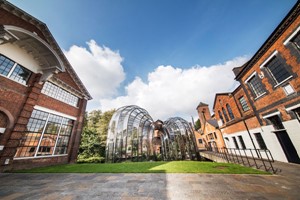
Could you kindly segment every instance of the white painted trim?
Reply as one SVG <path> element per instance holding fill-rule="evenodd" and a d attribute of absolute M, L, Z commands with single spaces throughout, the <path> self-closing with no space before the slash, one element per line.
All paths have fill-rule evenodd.
<path fill-rule="evenodd" d="M 261 94 L 254 99 L 256 100 L 261 97 L 265 95 L 267 93 L 265 92 Z"/>
<path fill-rule="evenodd" d="M 77 118 L 73 116 L 68 115 L 60 112 L 49 109 L 41 106 L 35 105 L 34 108 L 35 109 L 47 112 L 53 114 L 68 118 L 68 119 L 77 120 Z"/>
<path fill-rule="evenodd" d="M 300 25 L 289 37 L 285 40 L 283 44 L 286 45 L 287 45 L 290 40 L 299 32 L 300 28 Z"/>
<path fill-rule="evenodd" d="M 275 112 L 274 112 L 265 116 L 261 117 L 264 119 L 277 115 L 281 114 L 280 113 L 279 111 Z"/>
<path fill-rule="evenodd" d="M 300 107 L 300 103 L 298 104 L 297 104 L 293 106 L 286 108 L 286 111 L 290 111 Z"/>
<path fill-rule="evenodd" d="M 10 25 L 4 25 L 4 29 L 10 34 L 14 36 L 10 31 L 10 30 L 14 31 L 18 31 L 28 35 L 33 38 L 37 40 L 41 43 L 48 48 L 55 57 L 59 63 L 61 68 L 57 67 L 60 71 L 64 72 L 65 71 L 65 67 L 62 60 L 60 58 L 56 52 L 56 51 L 53 50 L 52 47 L 37 35 L 29 31 L 22 28 Z M 17 39 L 19 40 L 20 39 L 16 37 L 16 39 Z"/>
<path fill-rule="evenodd" d="M 249 82 L 250 79 L 256 75 L 257 75 L 257 72 L 255 71 L 244 81 L 245 83 Z"/>
<path fill-rule="evenodd" d="M 7 128 L 0 127 L 0 133 L 4 133 L 6 129 Z"/>
<path fill-rule="evenodd" d="M 68 156 L 68 154 L 62 154 L 60 155 L 56 155 L 52 156 L 52 155 L 47 156 L 43 156 L 29 157 L 16 157 L 12 159 L 14 160 L 18 160 L 31 159 L 46 158 L 52 158 L 57 157 Z"/>
<path fill-rule="evenodd" d="M 290 76 L 284 80 L 274 86 L 274 88 L 275 88 L 287 81 L 293 77 L 292 75 Z"/>
<path fill-rule="evenodd" d="M 271 54 L 260 66 L 260 68 L 264 67 L 264 65 L 266 65 L 272 58 L 278 54 L 278 51 L 277 50 Z"/>

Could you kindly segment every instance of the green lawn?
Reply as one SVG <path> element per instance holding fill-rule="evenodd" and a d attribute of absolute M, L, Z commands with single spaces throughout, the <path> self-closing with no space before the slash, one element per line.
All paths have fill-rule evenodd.
<path fill-rule="evenodd" d="M 228 174 L 270 174 L 270 173 L 253 169 L 235 164 L 223 163 L 204 162 L 192 161 L 173 161 L 169 162 L 138 162 L 103 164 L 70 164 L 54 166 L 48 167 L 36 168 L 28 170 L 20 170 L 14 172 L 21 173 L 205 173 Z"/>

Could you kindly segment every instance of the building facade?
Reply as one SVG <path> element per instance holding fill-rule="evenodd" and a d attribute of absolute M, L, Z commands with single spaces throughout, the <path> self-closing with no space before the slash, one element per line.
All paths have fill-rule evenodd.
<path fill-rule="evenodd" d="M 275 160 L 286 162 L 300 163 L 299 157 L 300 153 L 300 76 L 300 18 L 299 14 L 300 4 L 298 1 L 297 3 L 250 60 L 242 66 L 233 69 L 236 76 L 235 79 L 240 82 L 240 86 L 233 92 L 229 94 L 216 94 L 214 109 L 217 120 L 223 122 L 221 128 L 227 146 L 238 148 L 252 148 L 269 149 Z M 234 115 L 233 119 L 225 115 L 230 115 L 230 111 Z M 231 111 L 225 108 L 227 104 L 231 107 Z M 236 137 L 243 138 L 239 142 Z M 225 112 L 221 111 L 224 107 Z"/>
<path fill-rule="evenodd" d="M 200 129 L 196 131 L 195 132 L 195 137 L 197 141 L 197 146 L 200 151 L 204 149 L 210 149 L 216 152 L 218 148 L 222 148 L 225 147 L 224 140 L 221 132 L 218 125 L 217 120 L 212 117 L 207 104 L 200 102 L 196 109 L 197 109 L 198 114 L 200 122 Z"/>
<path fill-rule="evenodd" d="M 90 95 L 66 58 L 45 24 L 17 7 L 6 1 L 0 0 L 0 171 L 66 163 L 76 161 L 87 101 L 91 99 Z"/>

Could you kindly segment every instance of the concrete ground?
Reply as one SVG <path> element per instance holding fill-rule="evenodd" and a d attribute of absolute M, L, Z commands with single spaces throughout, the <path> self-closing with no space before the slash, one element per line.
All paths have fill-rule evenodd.
<path fill-rule="evenodd" d="M 127 200 L 144 200 L 142 199 L 154 200 L 179 199 L 177 200 L 189 199 L 261 199 L 300 199 L 300 165 L 282 163 L 276 162 L 274 165 L 282 170 L 276 175 L 229 175 L 207 174 L 97 174 L 93 173 L 89 174 L 30 174 L 0 173 L 0 199 L 54 199 L 89 199 L 111 200 L 116 199 Z"/>

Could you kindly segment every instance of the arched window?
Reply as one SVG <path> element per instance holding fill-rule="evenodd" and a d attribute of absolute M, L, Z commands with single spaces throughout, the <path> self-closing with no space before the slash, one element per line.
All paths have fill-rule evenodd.
<path fill-rule="evenodd" d="M 222 113 L 219 111 L 218 112 L 219 116 L 223 124 L 225 123 L 223 117 Z"/>
<path fill-rule="evenodd" d="M 223 114 L 225 118 L 226 122 L 230 120 L 229 119 L 225 109 L 223 108 L 222 107 Z"/>
<path fill-rule="evenodd" d="M 232 120 L 235 118 L 231 108 L 229 104 L 226 104 L 226 106 L 229 116 L 231 119 Z"/>

